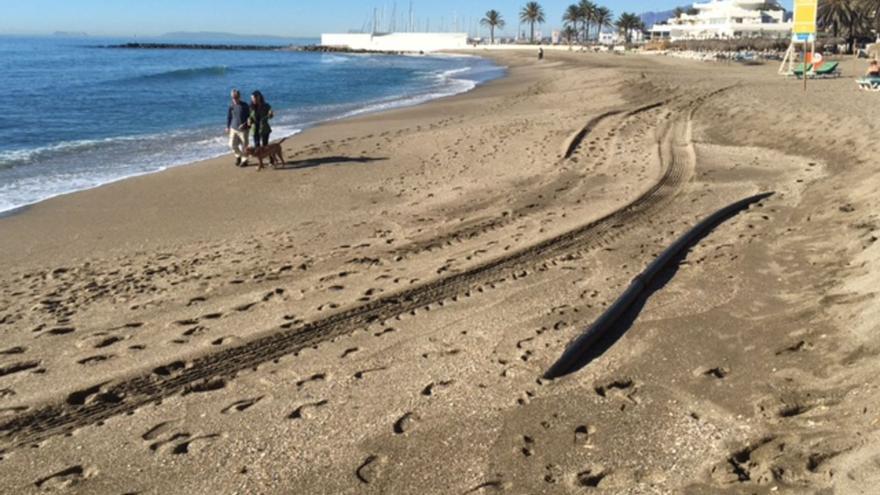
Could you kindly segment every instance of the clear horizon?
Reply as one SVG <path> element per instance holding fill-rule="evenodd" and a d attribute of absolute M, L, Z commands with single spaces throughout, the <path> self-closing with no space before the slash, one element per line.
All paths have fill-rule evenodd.
<path fill-rule="evenodd" d="M 372 2 L 360 0 L 327 0 L 320 2 L 308 0 L 290 4 L 276 0 L 255 0 L 246 4 L 224 0 L 190 0 L 186 2 L 163 0 L 148 2 L 112 2 L 105 0 L 79 0 L 75 2 L 56 0 L 30 0 L 13 4 L 8 0 L 3 0 L 7 5 L 5 12 L 16 12 L 0 20 L 0 35 L 47 35 L 57 32 L 83 32 L 91 36 L 157 36 L 172 32 L 219 32 L 242 35 L 263 35 L 293 38 L 314 38 L 325 32 L 343 32 L 360 29 L 369 25 L 374 7 L 384 12 L 383 30 L 390 26 L 395 3 L 397 12 L 397 30 L 403 30 L 408 14 L 410 0 L 376 0 Z M 499 0 L 491 2 L 481 2 L 479 7 L 465 0 L 449 0 L 442 6 L 423 0 L 412 0 L 413 16 L 420 30 L 452 30 L 457 23 L 460 31 L 472 30 L 488 9 L 499 10 L 507 22 L 506 29 L 500 30 L 500 34 L 515 34 L 518 23 L 518 12 L 526 0 Z M 610 8 L 616 16 L 625 11 L 639 13 L 667 10 L 691 3 L 687 1 L 611 0 L 597 3 Z M 544 29 L 548 30 L 560 27 L 563 10 L 574 0 L 547 0 L 541 2 L 547 17 Z M 790 10 L 792 1 L 787 0 L 781 3 Z"/>

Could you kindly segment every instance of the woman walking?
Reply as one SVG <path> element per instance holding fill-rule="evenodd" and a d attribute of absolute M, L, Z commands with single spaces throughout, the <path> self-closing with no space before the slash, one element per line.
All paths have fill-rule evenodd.
<path fill-rule="evenodd" d="M 251 101 L 249 123 L 253 130 L 254 142 L 255 148 L 263 147 L 268 145 L 270 136 L 272 130 L 269 121 L 275 116 L 270 105 L 266 103 L 261 91 L 254 91 L 251 97 Z"/>

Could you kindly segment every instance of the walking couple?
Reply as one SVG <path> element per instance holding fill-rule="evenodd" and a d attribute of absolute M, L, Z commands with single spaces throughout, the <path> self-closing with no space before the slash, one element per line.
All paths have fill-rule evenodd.
<path fill-rule="evenodd" d="M 247 160 L 250 134 L 253 134 L 254 144 L 255 149 L 267 146 L 272 129 L 269 122 L 274 116 L 271 106 L 265 100 L 260 91 L 254 91 L 251 96 L 251 105 L 241 100 L 239 89 L 233 89 L 231 93 L 231 103 L 228 110 L 226 131 L 229 136 L 229 145 L 236 158 L 236 166 L 247 166 Z"/>

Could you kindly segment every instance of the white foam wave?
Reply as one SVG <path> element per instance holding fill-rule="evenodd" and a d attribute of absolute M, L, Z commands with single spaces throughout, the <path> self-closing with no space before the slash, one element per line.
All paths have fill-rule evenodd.
<path fill-rule="evenodd" d="M 7 212 L 62 195 L 93 188 L 129 178 L 157 172 L 170 168 L 225 155 L 228 137 L 205 130 L 196 132 L 179 130 L 168 133 L 114 137 L 102 139 L 69 141 L 28 150 L 15 150 L 0 152 L 0 170 L 6 168 L 14 179 L 0 184 L 0 212 Z M 317 107 L 300 115 L 290 113 L 273 125 L 273 140 L 298 134 L 306 127 L 329 121 L 421 104 L 433 100 L 467 92 L 473 89 L 481 82 L 490 78 L 480 66 L 470 66 L 441 71 L 432 71 L 425 74 L 427 80 L 434 80 L 422 93 L 402 95 L 377 101 L 366 102 L 355 108 L 346 105 L 338 106 Z M 16 173 L 15 168 L 21 166 L 45 167 L 49 173 Z M 330 56 L 328 63 L 337 63 L 346 59 L 341 56 Z M 73 155 L 80 166 L 70 166 Z"/>

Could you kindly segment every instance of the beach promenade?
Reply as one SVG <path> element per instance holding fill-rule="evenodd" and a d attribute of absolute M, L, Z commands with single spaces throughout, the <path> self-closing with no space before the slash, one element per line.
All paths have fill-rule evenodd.
<path fill-rule="evenodd" d="M 509 67 L 509 75 L 470 92 L 415 107 L 327 123 L 286 141 L 287 164 L 280 170 L 237 169 L 227 156 L 52 199 L 0 219 L 0 483 L 8 493 L 307 493 L 311 494 L 542 493 L 871 493 L 878 480 L 880 401 L 876 290 L 880 282 L 876 94 L 858 91 L 851 78 L 812 82 L 805 98 L 800 83 L 779 78 L 773 65 L 708 64 L 669 58 L 552 51 L 538 64 L 534 51 L 472 51 Z M 735 201 L 764 191 L 776 193 L 719 226 L 670 267 L 578 373 L 551 381 L 540 376 L 662 250 L 707 215 Z"/>

